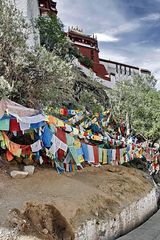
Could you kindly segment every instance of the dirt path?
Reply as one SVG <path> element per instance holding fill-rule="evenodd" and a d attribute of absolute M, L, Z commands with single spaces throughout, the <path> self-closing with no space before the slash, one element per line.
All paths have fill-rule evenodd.
<path fill-rule="evenodd" d="M 90 167 L 76 173 L 66 173 L 62 175 L 58 175 L 53 169 L 37 169 L 34 175 L 20 180 L 11 179 L 9 176 L 1 172 L 0 175 L 0 227 L 7 227 L 8 224 L 7 218 L 9 210 L 15 208 L 22 209 L 26 202 L 50 204 L 56 207 L 74 229 L 85 220 L 98 213 L 99 218 L 103 217 L 104 213 L 110 216 L 116 212 L 120 211 L 132 202 L 144 196 L 152 187 L 151 183 L 148 180 L 146 174 L 138 170 L 121 166 L 116 167 L 110 166 L 104 166 L 99 168 Z"/>

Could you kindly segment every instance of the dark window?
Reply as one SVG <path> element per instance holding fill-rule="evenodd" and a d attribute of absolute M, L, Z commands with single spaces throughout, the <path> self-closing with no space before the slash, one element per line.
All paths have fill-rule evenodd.
<path fill-rule="evenodd" d="M 116 63 L 116 71 L 118 74 L 118 65 Z"/>
<path fill-rule="evenodd" d="M 46 8 L 50 8 L 49 7 L 48 1 L 42 0 L 39 1 L 40 7 Z"/>
<path fill-rule="evenodd" d="M 131 75 L 131 68 L 129 68 L 129 75 Z"/>
<path fill-rule="evenodd" d="M 120 65 L 120 72 L 122 75 L 122 65 Z"/>
<path fill-rule="evenodd" d="M 94 52 L 95 51 L 91 50 L 91 58 L 93 61 L 94 57 Z"/>
<path fill-rule="evenodd" d="M 125 76 L 126 74 L 126 65 L 124 68 Z"/>

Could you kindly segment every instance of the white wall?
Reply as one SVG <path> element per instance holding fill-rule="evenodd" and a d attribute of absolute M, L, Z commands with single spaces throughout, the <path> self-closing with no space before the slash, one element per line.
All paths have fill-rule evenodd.
<path fill-rule="evenodd" d="M 16 7 L 22 12 L 23 12 L 24 17 L 25 17 L 31 26 L 31 33 L 28 40 L 28 45 L 31 47 L 35 47 L 35 45 L 39 44 L 39 35 L 37 31 L 35 31 L 34 26 L 34 20 L 38 17 L 40 13 L 39 12 L 39 7 L 38 0 L 15 0 Z"/>
<path fill-rule="evenodd" d="M 146 76 L 149 74 L 147 73 L 141 73 L 140 69 L 130 68 L 127 66 L 126 68 L 123 64 L 117 64 L 117 69 L 116 66 L 116 62 L 115 64 L 113 63 L 102 61 L 99 62 L 104 65 L 109 74 L 113 73 L 116 76 L 110 75 L 111 79 L 111 87 L 113 87 L 117 81 L 125 80 L 133 78 L 133 76 L 137 75 L 138 74 L 143 75 L 141 76 Z M 119 66 L 121 65 L 121 67 Z"/>
<path fill-rule="evenodd" d="M 157 205 L 157 192 L 156 188 L 153 188 L 148 194 L 142 198 L 134 202 L 129 206 L 127 206 L 124 210 L 119 213 L 115 214 L 115 216 L 107 217 L 103 219 L 98 218 L 98 222 L 96 217 L 92 219 L 88 220 L 86 220 L 86 222 L 81 224 L 76 231 L 76 235 L 75 239 L 78 240 L 98 240 L 96 239 L 103 240 L 113 240 L 122 235 L 132 230 L 141 224 L 156 212 L 158 208 Z"/>
<path fill-rule="evenodd" d="M 91 77 L 93 80 L 98 82 L 106 87 L 111 88 L 113 88 L 114 82 L 112 81 L 108 81 L 103 79 L 99 77 L 91 70 L 90 70 L 87 68 L 81 65 L 77 59 L 75 59 L 74 62 L 74 64 L 78 67 L 84 72 L 86 76 Z"/>

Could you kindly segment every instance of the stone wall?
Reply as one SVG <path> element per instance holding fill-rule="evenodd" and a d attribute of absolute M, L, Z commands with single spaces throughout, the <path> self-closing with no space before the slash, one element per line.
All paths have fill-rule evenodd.
<path fill-rule="evenodd" d="M 143 198 L 133 203 L 118 214 L 111 218 L 97 221 L 97 219 L 92 219 L 87 221 L 81 226 L 77 229 L 76 234 L 76 240 L 113 240 L 117 238 L 122 235 L 123 235 L 132 230 L 136 227 L 142 223 L 155 213 L 158 207 L 157 206 L 157 199 L 156 188 L 155 188 L 150 192 Z"/>

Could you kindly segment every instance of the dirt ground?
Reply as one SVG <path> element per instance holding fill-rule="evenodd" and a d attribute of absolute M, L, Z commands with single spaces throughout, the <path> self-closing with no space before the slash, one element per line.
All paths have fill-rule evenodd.
<path fill-rule="evenodd" d="M 89 167 L 78 172 L 59 175 L 52 169 L 44 169 L 36 168 L 35 174 L 24 179 L 12 179 L 8 174 L 3 171 L 0 171 L 0 239 L 5 240 L 51 239 L 74 239 L 74 229 L 81 224 L 85 220 L 94 216 L 101 219 L 107 216 L 109 217 L 120 211 L 134 201 L 139 199 L 147 193 L 152 187 L 152 185 L 148 178 L 147 174 L 139 170 L 122 166 L 118 166 L 116 167 L 107 165 L 99 168 Z M 15 220 L 17 226 L 17 219 L 23 220 L 24 224 L 21 224 L 21 230 L 35 237 L 29 237 L 21 236 L 19 232 L 17 233 L 12 232 L 6 236 L 4 232 L 8 227 L 10 217 L 12 220 L 12 227 Z M 64 236 L 58 235 L 57 229 L 63 227 L 60 232 L 64 232 Z M 47 218 L 49 222 L 45 222 Z"/>

